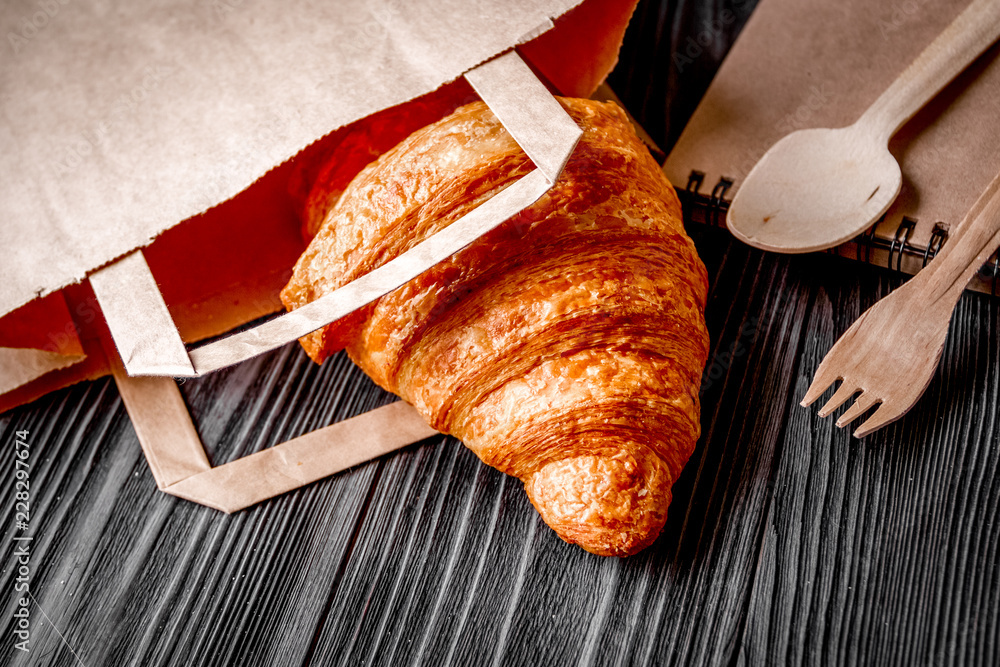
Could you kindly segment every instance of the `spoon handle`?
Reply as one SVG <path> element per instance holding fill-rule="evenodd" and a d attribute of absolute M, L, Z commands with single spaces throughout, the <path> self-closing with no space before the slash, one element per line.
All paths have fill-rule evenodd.
<path fill-rule="evenodd" d="M 866 125 L 885 143 L 910 118 L 1000 36 L 1000 0 L 973 0 L 969 6 L 923 51 L 860 118 L 856 125 Z"/>
<path fill-rule="evenodd" d="M 918 276 L 926 292 L 928 307 L 940 302 L 953 304 L 959 297 L 970 280 L 1000 244 L 1000 174 L 998 174 L 965 217 L 934 259 Z"/>

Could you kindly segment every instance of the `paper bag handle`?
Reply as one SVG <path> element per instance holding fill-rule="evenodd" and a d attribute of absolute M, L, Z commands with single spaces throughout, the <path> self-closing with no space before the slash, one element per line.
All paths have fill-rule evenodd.
<path fill-rule="evenodd" d="M 212 467 L 175 381 L 164 377 L 129 377 L 118 362 L 112 360 L 112 373 L 158 488 L 166 493 L 229 513 L 239 510 L 321 479 L 389 452 L 439 434 L 427 424 L 413 407 L 400 400 L 216 467 Z M 385 429 L 386 423 L 392 423 L 392 429 Z"/>

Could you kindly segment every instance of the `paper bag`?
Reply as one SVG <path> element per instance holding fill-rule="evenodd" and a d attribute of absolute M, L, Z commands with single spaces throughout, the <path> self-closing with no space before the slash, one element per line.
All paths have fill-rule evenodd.
<path fill-rule="evenodd" d="M 3 10 L 11 52 L 0 64 L 1 104 L 10 123 L 0 134 L 0 213 L 10 223 L 0 228 L 7 259 L 0 267 L 0 410 L 25 402 L 59 386 L 113 371 L 160 488 L 230 512 L 433 433 L 408 405 L 397 403 L 214 470 L 210 467 L 172 378 L 129 378 L 122 365 L 142 374 L 185 375 L 215 343 L 188 354 L 184 344 L 217 335 L 280 308 L 277 296 L 304 244 L 293 196 L 299 179 L 332 150 L 342 157 L 333 176 L 345 185 L 362 166 L 414 130 L 475 97 L 463 74 L 503 107 L 522 92 L 503 89 L 535 81 L 522 59 L 558 93 L 588 96 L 612 67 L 633 3 L 607 0 L 482 1 L 294 3 L 222 1 L 210 4 L 177 0 L 154 11 L 125 5 L 110 21 L 98 3 L 77 2 L 41 16 L 36 3 L 15 1 Z M 544 163 L 559 147 L 545 145 L 550 135 L 573 149 L 568 130 L 551 133 L 531 127 L 547 112 L 518 113 L 517 104 L 498 115 L 538 165 L 537 177 L 482 216 L 497 223 L 541 194 L 561 165 Z M 123 342 L 124 320 L 139 313 L 165 326 L 147 327 L 155 336 Z M 365 451 L 336 451 L 335 442 L 364 433 Z M 249 337 L 292 340 L 302 330 L 302 314 L 298 327 Z M 473 239 L 487 221 L 453 233 L 452 245 Z M 520 56 L 502 57 L 476 67 L 517 44 Z M 440 242 L 422 262 L 447 250 Z"/>

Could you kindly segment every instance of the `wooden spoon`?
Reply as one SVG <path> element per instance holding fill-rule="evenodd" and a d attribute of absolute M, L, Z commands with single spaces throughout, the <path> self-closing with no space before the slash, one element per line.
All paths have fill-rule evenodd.
<path fill-rule="evenodd" d="M 727 225 L 734 235 L 746 243 L 762 249 L 786 253 L 802 253 L 828 248 L 849 240 L 872 225 L 890 206 L 901 188 L 901 173 L 898 163 L 888 150 L 888 141 L 895 132 L 949 82 L 1000 36 L 1000 0 L 974 0 L 910 65 L 854 124 L 841 129 L 810 129 L 792 133 L 775 144 L 754 167 L 738 191 L 727 215 Z"/>

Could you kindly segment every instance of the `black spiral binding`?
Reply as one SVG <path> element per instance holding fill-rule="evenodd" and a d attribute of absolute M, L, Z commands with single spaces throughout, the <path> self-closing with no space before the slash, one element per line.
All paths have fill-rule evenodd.
<path fill-rule="evenodd" d="M 733 183 L 733 179 L 721 178 L 713 188 L 710 195 L 702 194 L 700 189 L 704 182 L 705 174 L 699 171 L 691 171 L 686 188 L 678 192 L 678 196 L 681 201 L 685 224 L 695 222 L 720 227 L 724 226 L 725 215 L 729 207 L 729 202 L 725 197 Z"/>
<path fill-rule="evenodd" d="M 926 246 L 919 246 L 909 242 L 917 221 L 904 215 L 891 239 L 884 239 L 875 235 L 877 226 L 884 220 L 884 216 L 879 221 L 854 239 L 856 258 L 867 263 L 871 263 L 874 249 L 886 251 L 888 256 L 887 268 L 901 272 L 904 255 L 918 257 L 923 267 L 940 252 L 948 237 L 948 229 L 941 223 L 936 223 Z M 694 222 L 720 227 L 725 226 L 725 215 L 731 203 L 724 198 L 735 182 L 732 178 L 721 177 L 709 194 L 700 192 L 705 180 L 705 173 L 694 170 L 689 173 L 688 182 L 684 190 L 678 192 L 686 224 Z M 996 296 L 1000 290 L 1000 253 L 996 253 L 980 270 L 981 277 L 990 284 L 990 292 Z"/>
<path fill-rule="evenodd" d="M 1000 253 L 995 253 L 991 259 L 980 269 L 980 275 L 986 280 L 990 282 L 990 287 L 991 295 L 996 296 L 998 293 L 998 282 L 1000 282 Z"/>
<path fill-rule="evenodd" d="M 888 250 L 887 268 L 892 268 L 892 262 L 894 253 L 896 253 L 896 271 L 901 271 L 902 258 L 904 253 L 914 254 L 913 246 L 909 245 L 909 240 L 916 225 L 916 220 L 905 216 L 897 227 Z"/>
<path fill-rule="evenodd" d="M 924 251 L 922 261 L 922 266 L 926 266 L 929 261 L 935 257 L 940 250 L 948 236 L 948 230 L 940 223 L 936 223 L 933 229 L 931 237 Z"/>
<path fill-rule="evenodd" d="M 997 289 L 998 279 L 1000 279 L 1000 258 L 1000 254 L 995 253 L 993 258 L 992 265 L 993 269 L 991 283 L 991 296 L 997 296 Z"/>

